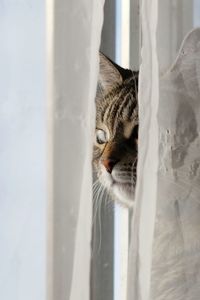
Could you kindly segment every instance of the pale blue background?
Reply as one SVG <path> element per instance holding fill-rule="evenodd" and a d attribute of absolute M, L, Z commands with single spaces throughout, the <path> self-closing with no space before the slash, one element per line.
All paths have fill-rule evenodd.
<path fill-rule="evenodd" d="M 41 0 L 0 0 L 0 300 L 45 300 L 45 270 L 46 216 L 46 197 L 45 190 L 46 180 L 45 141 L 46 143 L 45 131 L 46 124 L 44 107 L 45 103 L 45 36 L 45 15 L 44 8 L 45 2 Z"/>
<path fill-rule="evenodd" d="M 193 4 L 194 4 L 193 8 L 194 22 L 194 27 L 200 27 L 200 0 L 193 0 Z"/>

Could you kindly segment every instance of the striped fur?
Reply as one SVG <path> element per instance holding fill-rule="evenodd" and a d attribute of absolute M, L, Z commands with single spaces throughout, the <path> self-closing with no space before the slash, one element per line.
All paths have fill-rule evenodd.
<path fill-rule="evenodd" d="M 100 70 L 98 86 L 96 98 L 96 129 L 93 160 L 95 168 L 97 172 L 97 176 L 102 185 L 106 187 L 110 194 L 121 203 L 128 206 L 132 206 L 136 180 L 137 154 L 137 142 L 138 120 L 138 103 L 137 99 L 138 87 L 138 73 L 123 69 L 115 64 L 102 54 L 100 54 Z"/>

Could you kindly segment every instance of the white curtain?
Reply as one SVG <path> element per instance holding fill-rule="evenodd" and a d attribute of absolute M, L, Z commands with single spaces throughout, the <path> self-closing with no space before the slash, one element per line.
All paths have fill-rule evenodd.
<path fill-rule="evenodd" d="M 137 184 L 134 215 L 131 234 L 131 242 L 129 254 L 128 287 L 127 300 L 195 300 L 199 298 L 200 278 L 199 250 L 200 246 L 200 192 L 199 188 L 200 178 L 199 166 L 200 162 L 200 102 L 199 88 L 200 78 L 199 48 L 200 36 L 198 28 L 186 37 L 178 55 L 178 49 L 184 36 L 193 27 L 191 22 L 192 6 L 186 1 L 173 1 L 143 0 L 141 10 L 142 32 L 142 62 L 140 70 L 139 97 L 139 111 L 140 117 L 138 178 Z M 50 193 L 51 199 L 49 207 L 49 273 L 48 298 L 53 299 L 88 300 L 90 285 L 90 252 L 92 207 L 91 202 L 91 179 L 92 135 L 94 124 L 94 100 L 98 68 L 98 52 L 103 15 L 103 1 L 82 1 L 77 2 L 52 1 L 48 8 L 48 28 L 52 35 L 48 36 L 49 62 L 49 129 L 50 161 L 54 162 L 50 167 Z"/>
<path fill-rule="evenodd" d="M 47 1 L 48 20 L 48 72 L 49 94 L 48 100 L 49 110 L 49 185 L 50 195 L 49 210 L 48 279 L 48 299 L 71 300 L 89 300 L 90 282 L 90 269 L 92 202 L 92 175 L 91 168 L 93 137 L 95 122 L 95 96 L 98 71 L 98 51 L 100 44 L 100 38 L 103 19 L 103 1 L 66 1 L 60 0 L 58 1 Z"/>
<path fill-rule="evenodd" d="M 168 7 L 171 1 L 143 0 L 141 15 L 142 15 L 142 63 L 140 71 L 139 101 L 140 105 L 139 159 L 135 214 L 132 226 L 132 238 L 130 250 L 128 300 L 184 300 L 198 300 L 200 293 L 200 165 L 200 29 L 196 29 L 187 34 L 178 53 L 180 42 L 185 34 L 192 26 L 180 18 L 180 8 L 187 8 L 186 16 L 190 16 L 192 7 L 188 2 L 173 1 L 173 10 Z M 165 17 L 169 13 L 169 20 L 161 17 L 161 13 Z M 168 34 L 173 27 L 171 41 Z M 167 44 L 162 44 L 165 39 L 169 40 Z M 171 62 L 171 68 L 167 68 Z"/>

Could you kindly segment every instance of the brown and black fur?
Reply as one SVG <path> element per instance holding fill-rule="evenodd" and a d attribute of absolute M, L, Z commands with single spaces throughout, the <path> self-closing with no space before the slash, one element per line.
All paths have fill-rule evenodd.
<path fill-rule="evenodd" d="M 123 204 L 133 202 L 136 179 L 137 155 L 138 123 L 138 72 L 123 69 L 102 54 L 100 54 L 100 66 L 99 79 L 96 100 L 96 133 L 102 135 L 102 131 L 106 137 L 105 142 L 98 143 L 97 138 L 94 144 L 94 152 L 93 159 L 96 171 L 100 181 L 115 198 Z"/>

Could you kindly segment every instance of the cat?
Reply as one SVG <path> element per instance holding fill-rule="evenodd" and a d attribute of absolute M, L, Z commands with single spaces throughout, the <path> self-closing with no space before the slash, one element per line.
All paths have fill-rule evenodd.
<path fill-rule="evenodd" d="M 112 197 L 124 206 L 129 207 L 133 207 L 136 181 L 136 175 L 138 155 L 138 76 L 139 72 L 123 69 L 107 57 L 100 52 L 100 60 L 98 84 L 96 96 L 96 125 L 94 146 L 93 153 L 93 162 L 98 180 Z"/>

